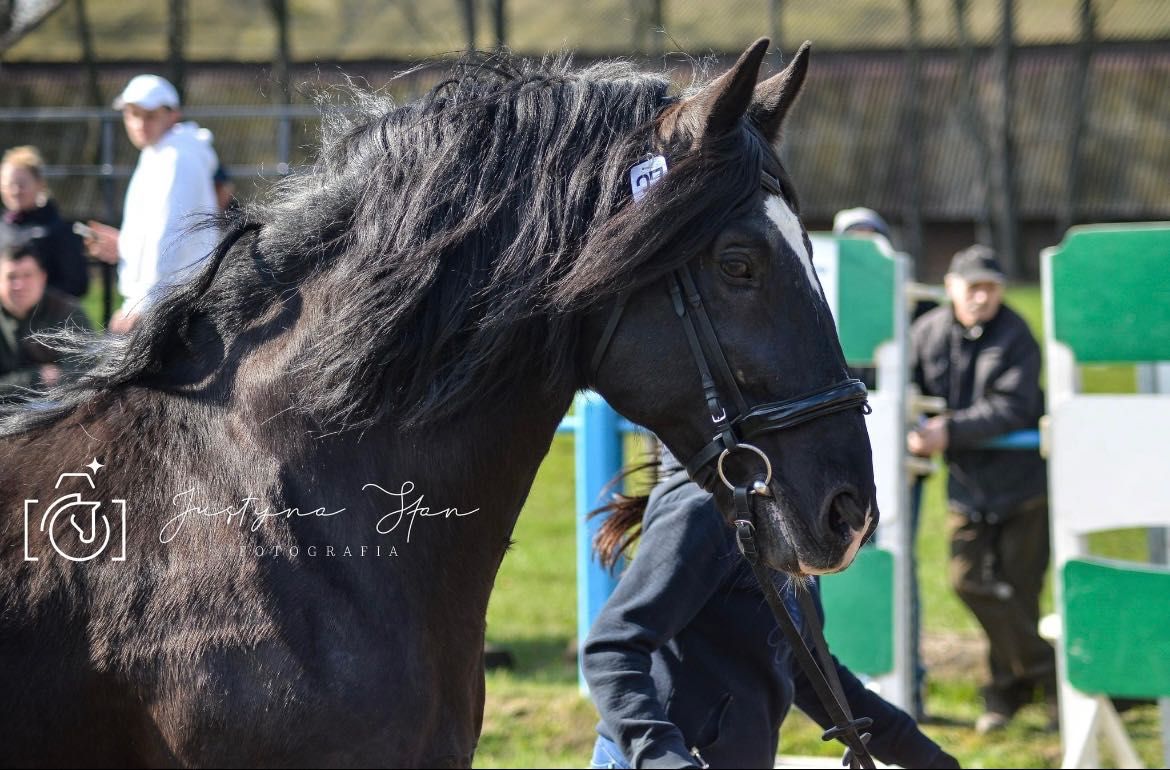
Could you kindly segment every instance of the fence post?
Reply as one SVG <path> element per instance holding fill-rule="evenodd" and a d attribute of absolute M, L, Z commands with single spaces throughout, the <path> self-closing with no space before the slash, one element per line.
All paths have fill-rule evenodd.
<path fill-rule="evenodd" d="M 1164 362 L 1153 363 L 1138 365 L 1136 370 L 1138 391 L 1145 393 L 1163 393 L 1170 392 L 1170 363 Z M 1170 528 L 1152 528 L 1147 531 L 1147 544 L 1150 563 L 1164 565 L 1170 563 Z M 1170 698 L 1158 698 L 1159 718 L 1163 752 L 1163 765 L 1170 768 Z"/>
<path fill-rule="evenodd" d="M 100 119 L 100 143 L 101 173 L 100 186 L 102 198 L 104 221 L 114 225 L 116 212 L 114 170 L 115 138 L 116 125 L 112 117 L 103 115 Z M 114 312 L 114 285 L 116 278 L 115 267 L 105 262 L 101 262 L 103 323 L 108 325 Z M 117 221 L 119 228 L 121 223 Z"/>
<path fill-rule="evenodd" d="M 592 552 L 593 540 L 602 522 L 601 517 L 586 519 L 588 513 L 603 504 L 602 491 L 622 468 L 623 457 L 622 436 L 617 415 L 601 396 L 593 392 L 579 394 L 576 400 L 577 425 L 575 443 L 577 533 L 578 667 L 580 691 L 587 694 L 587 687 L 580 666 L 580 655 L 592 623 L 617 583 L 617 577 L 601 567 Z"/>

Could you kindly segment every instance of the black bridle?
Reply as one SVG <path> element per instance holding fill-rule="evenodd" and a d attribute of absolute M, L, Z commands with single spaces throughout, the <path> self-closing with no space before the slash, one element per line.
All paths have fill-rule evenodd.
<path fill-rule="evenodd" d="M 667 279 L 674 312 L 682 323 L 700 378 L 714 433 L 712 440 L 684 464 L 692 479 L 707 491 L 714 491 L 716 480 L 722 480 L 732 491 L 737 487 L 726 478 L 723 467 L 726 458 L 738 451 L 752 451 L 764 461 L 766 478 L 751 485 L 753 494 L 769 497 L 768 485 L 771 480 L 771 465 L 763 452 L 748 442 L 761 435 L 790 428 L 830 414 L 860 408 L 868 412 L 866 387 L 860 380 L 848 377 L 835 384 L 791 398 L 749 407 L 728 365 L 688 263 L 673 271 Z M 595 379 L 624 311 L 630 294 L 626 293 L 619 297 L 606 323 L 591 360 L 590 376 Z M 765 171 L 761 171 L 761 187 L 780 196 L 781 188 L 778 179 Z M 731 395 L 735 410 L 732 416 L 721 396 L 720 385 Z"/>
<path fill-rule="evenodd" d="M 736 513 L 737 541 L 801 667 L 835 723 L 822 736 L 823 740 L 841 739 L 847 746 L 844 763 L 852 768 L 875 767 L 866 745 L 870 735 L 861 732 L 873 723 L 868 717 L 853 718 L 823 637 L 816 609 L 802 590 L 802 613 L 811 630 L 820 663 L 819 667 L 777 591 L 768 569 L 760 563 L 755 545 L 751 495 L 769 497 L 772 467 L 763 451 L 747 442 L 761 435 L 793 427 L 827 415 L 858 408 L 868 414 L 867 389 L 859 379 L 847 377 L 838 383 L 780 401 L 749 407 L 735 380 L 705 307 L 688 263 L 674 270 L 667 280 L 675 315 L 681 320 L 698 371 L 714 431 L 713 439 L 685 464 L 689 476 L 708 492 L 713 492 L 717 478 L 732 490 Z M 753 452 L 763 461 L 765 478 L 735 485 L 725 476 L 724 460 L 737 451 Z M 590 377 L 594 382 L 630 297 L 628 292 L 620 295 L 605 325 L 590 364 Z M 778 179 L 761 168 L 761 187 L 774 194 L 783 195 Z M 716 374 L 734 403 L 735 415 L 730 415 L 721 396 Z"/>

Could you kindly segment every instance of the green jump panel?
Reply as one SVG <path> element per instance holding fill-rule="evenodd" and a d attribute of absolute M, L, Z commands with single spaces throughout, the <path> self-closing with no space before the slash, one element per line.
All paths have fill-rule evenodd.
<path fill-rule="evenodd" d="M 838 334 L 846 360 L 852 366 L 870 366 L 875 363 L 877 346 L 894 338 L 895 323 L 894 304 L 896 265 L 894 255 L 885 253 L 873 239 L 846 236 L 838 237 L 825 233 L 809 233 L 814 245 L 814 263 L 836 321 Z"/>
<path fill-rule="evenodd" d="M 1170 222 L 1145 225 L 1089 226 L 1072 228 L 1052 258 L 1053 336 L 1073 350 L 1078 362 L 1141 362 L 1170 360 Z"/>
<path fill-rule="evenodd" d="M 894 670 L 894 561 L 891 553 L 876 547 L 862 547 L 853 563 L 846 571 L 821 577 L 822 599 L 825 611 L 825 637 L 831 651 L 843 663 L 855 672 L 878 676 Z"/>
<path fill-rule="evenodd" d="M 894 323 L 895 265 L 893 257 L 884 254 L 874 241 L 867 238 L 839 238 L 838 243 L 838 293 L 839 335 L 846 360 L 853 365 L 868 365 L 873 363 L 878 346 L 894 338 Z"/>
<path fill-rule="evenodd" d="M 1075 687 L 1086 693 L 1143 698 L 1170 697 L 1170 568 L 1098 559 L 1072 559 L 1063 567 L 1064 625 L 1068 679 Z"/>

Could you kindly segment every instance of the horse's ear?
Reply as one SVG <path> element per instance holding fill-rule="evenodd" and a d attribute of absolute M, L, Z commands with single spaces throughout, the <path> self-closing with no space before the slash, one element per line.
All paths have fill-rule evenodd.
<path fill-rule="evenodd" d="M 731 69 L 708 84 L 697 94 L 686 100 L 682 108 L 689 122 L 698 129 L 699 142 L 704 137 L 712 137 L 724 134 L 736 126 L 751 104 L 760 66 L 769 46 L 768 38 L 760 38 L 745 51 Z"/>
<path fill-rule="evenodd" d="M 782 72 L 756 85 L 750 109 L 750 117 L 769 141 L 775 145 L 779 137 L 780 129 L 789 109 L 795 100 L 803 85 L 807 71 L 810 42 L 804 41 L 787 67 Z"/>

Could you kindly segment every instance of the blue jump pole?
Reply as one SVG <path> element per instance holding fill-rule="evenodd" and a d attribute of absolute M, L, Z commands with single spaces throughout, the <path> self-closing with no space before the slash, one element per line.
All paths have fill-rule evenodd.
<path fill-rule="evenodd" d="M 982 446 L 983 448 L 994 449 L 1027 450 L 1038 449 L 1040 441 L 1039 431 L 1035 429 L 1025 429 L 1003 434 L 988 440 Z"/>
<path fill-rule="evenodd" d="M 623 456 L 622 436 L 618 416 L 599 394 L 587 392 L 578 396 L 576 401 L 575 462 L 576 467 L 578 642 L 578 651 L 582 649 L 591 625 L 616 585 L 620 565 L 613 575 L 601 567 L 592 552 L 593 540 L 602 522 L 602 517 L 586 520 L 587 514 L 606 502 L 601 492 L 622 468 Z M 579 685 L 582 693 L 588 693 L 579 662 Z"/>

